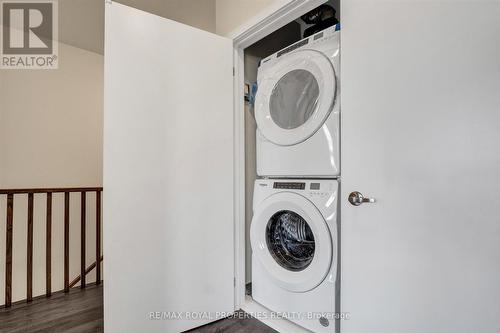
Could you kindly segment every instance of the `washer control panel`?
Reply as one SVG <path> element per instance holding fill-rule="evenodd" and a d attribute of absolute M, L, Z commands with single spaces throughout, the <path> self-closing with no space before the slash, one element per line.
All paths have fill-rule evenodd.
<path fill-rule="evenodd" d="M 331 193 L 328 192 L 329 189 L 326 189 L 330 186 L 323 186 L 321 185 L 326 185 L 319 182 L 312 182 L 310 183 L 309 184 L 309 191 L 308 195 L 313 198 L 316 197 L 321 197 L 321 198 L 329 196 Z"/>
<path fill-rule="evenodd" d="M 253 209 L 255 210 L 264 199 L 281 192 L 285 192 L 294 193 L 303 197 L 309 200 L 319 208 L 328 210 L 336 208 L 336 201 L 339 194 L 339 180 L 333 179 L 295 179 L 285 178 L 275 179 L 264 178 L 255 180 L 254 193 Z M 327 216 L 331 216 L 330 212 Z"/>
<path fill-rule="evenodd" d="M 306 183 L 302 182 L 274 182 L 273 187 L 275 189 L 287 189 L 300 190 L 304 190 L 305 188 Z"/>
<path fill-rule="evenodd" d="M 319 197 L 321 198 L 326 197 L 330 195 L 331 195 L 331 193 L 325 192 L 314 191 L 311 191 L 307 194 L 312 198 Z"/>
<path fill-rule="evenodd" d="M 321 189 L 321 185 L 322 184 L 318 183 L 311 182 L 310 184 L 310 188 L 308 189 L 313 190 L 319 190 Z"/>

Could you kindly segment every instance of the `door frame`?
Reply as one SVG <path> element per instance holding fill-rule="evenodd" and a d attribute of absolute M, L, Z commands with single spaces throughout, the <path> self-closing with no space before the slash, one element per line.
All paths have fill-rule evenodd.
<path fill-rule="evenodd" d="M 235 310 L 241 309 L 247 301 L 245 295 L 245 201 L 245 128 L 244 75 L 244 49 L 267 36 L 273 32 L 327 1 L 328 0 L 281 0 L 274 5 L 261 12 L 229 34 L 227 37 L 233 40 L 234 46 L 233 56 L 234 76 L 233 80 L 234 98 L 234 113 L 233 117 L 234 125 L 234 197 L 233 202 L 235 227 L 234 225 L 235 266 Z M 279 330 L 284 327 L 274 320 L 266 323 L 273 328 Z M 293 331 L 304 331 L 295 326 Z M 291 332 L 292 327 L 287 326 L 287 331 Z"/>

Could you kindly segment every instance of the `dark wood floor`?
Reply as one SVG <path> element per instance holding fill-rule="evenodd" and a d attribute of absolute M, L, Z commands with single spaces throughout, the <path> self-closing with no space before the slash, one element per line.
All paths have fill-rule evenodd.
<path fill-rule="evenodd" d="M 56 333 L 60 332 L 77 333 L 98 333 L 103 332 L 103 293 L 102 286 L 90 286 L 84 290 L 76 288 L 71 290 L 70 294 L 56 293 L 50 299 L 42 298 L 36 299 L 30 304 L 23 303 L 14 305 L 9 309 L 0 309 L 0 333 Z M 275 331 L 253 318 L 250 318 L 239 312 L 238 315 L 231 318 L 219 321 L 190 331 L 190 333 L 221 333 L 225 332 L 236 333 L 275 333 Z"/>
<path fill-rule="evenodd" d="M 83 290 L 77 288 L 71 289 L 70 293 L 66 294 L 62 293 L 56 293 L 50 298 L 42 298 L 36 299 L 31 303 L 14 304 L 10 309 L 0 309 L 0 333 L 46 333 L 59 332 L 84 333 L 103 332 L 103 293 L 102 286 L 90 286 Z"/>
<path fill-rule="evenodd" d="M 257 319 L 251 318 L 246 314 L 241 311 L 236 313 L 234 317 L 232 318 L 221 320 L 199 328 L 190 331 L 187 333 L 221 333 L 225 332 L 236 333 L 278 333 L 278 332 L 270 328 L 259 321 Z"/>

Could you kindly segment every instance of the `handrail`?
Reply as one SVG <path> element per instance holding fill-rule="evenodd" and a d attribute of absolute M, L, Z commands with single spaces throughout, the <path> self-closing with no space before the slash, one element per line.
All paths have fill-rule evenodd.
<path fill-rule="evenodd" d="M 52 222 L 52 193 L 64 193 L 64 292 L 68 292 L 72 286 L 69 281 L 69 234 L 70 212 L 70 193 L 80 193 L 81 201 L 81 217 L 80 221 L 81 229 L 81 255 L 80 272 L 81 288 L 85 288 L 86 284 L 85 278 L 87 269 L 85 266 L 86 260 L 86 193 L 91 192 L 96 192 L 96 230 L 96 258 L 102 261 L 101 248 L 101 197 L 102 187 L 68 187 L 64 188 L 39 188 L 17 189 L 0 189 L 0 195 L 7 195 L 6 237 L 5 286 L 5 303 L 4 307 L 7 308 L 12 305 L 12 294 L 13 226 L 14 198 L 22 194 L 27 195 L 28 200 L 27 229 L 27 256 L 26 301 L 30 303 L 33 299 L 32 293 L 33 289 L 33 219 L 34 194 L 46 194 L 46 296 L 51 297 L 51 266 Z M 96 265 L 96 284 L 99 284 L 101 280 L 101 272 L 100 265 Z"/>
<path fill-rule="evenodd" d="M 12 189 L 0 189 L 0 195 L 4 194 L 18 194 L 39 193 L 53 193 L 76 192 L 91 192 L 102 191 L 104 187 L 68 187 L 66 188 L 46 188 Z"/>

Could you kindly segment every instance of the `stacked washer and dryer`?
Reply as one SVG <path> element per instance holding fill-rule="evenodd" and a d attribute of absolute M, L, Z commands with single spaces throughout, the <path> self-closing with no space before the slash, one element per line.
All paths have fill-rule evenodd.
<path fill-rule="evenodd" d="M 255 181 L 253 208 L 254 214 L 251 224 L 250 237 L 252 249 L 252 298 L 270 310 L 313 332 L 335 332 L 338 326 L 336 319 L 339 301 L 339 223 L 338 205 L 340 166 L 340 117 L 339 86 L 340 36 L 339 26 L 336 25 L 302 40 L 262 60 L 258 72 L 258 89 L 255 102 L 255 116 L 257 124 L 256 144 L 257 173 L 260 178 Z"/>

